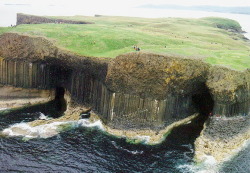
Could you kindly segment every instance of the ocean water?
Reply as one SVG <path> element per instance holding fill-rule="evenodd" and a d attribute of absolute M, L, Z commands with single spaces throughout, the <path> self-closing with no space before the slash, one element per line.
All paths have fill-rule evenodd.
<path fill-rule="evenodd" d="M 50 124 L 50 129 L 46 128 L 45 125 L 33 130 L 37 131 L 38 136 L 18 136 L 18 134 L 12 133 L 7 136 L 0 137 L 0 172 L 61 172 L 99 172 L 103 173 L 114 172 L 131 172 L 160 173 L 164 172 L 168 173 L 214 173 L 218 172 L 247 173 L 250 171 L 248 164 L 250 160 L 249 150 L 249 146 L 234 158 L 223 165 L 216 165 L 212 160 L 208 160 L 206 164 L 197 165 L 193 162 L 194 150 L 194 142 L 200 133 L 203 124 L 206 118 L 202 116 L 176 129 L 175 129 L 163 143 L 155 146 L 151 146 L 144 144 L 133 144 L 129 143 L 123 138 L 116 138 L 105 133 L 100 122 L 90 123 L 86 120 L 72 121 L 68 122 L 61 128 L 51 135 L 51 129 L 57 129 L 59 123 Z M 22 127 L 27 130 L 27 122 L 37 119 L 48 119 L 58 116 L 50 105 L 43 105 L 12 112 L 4 109 L 0 114 L 0 131 L 7 131 L 11 129 L 15 132 L 15 127 Z"/>

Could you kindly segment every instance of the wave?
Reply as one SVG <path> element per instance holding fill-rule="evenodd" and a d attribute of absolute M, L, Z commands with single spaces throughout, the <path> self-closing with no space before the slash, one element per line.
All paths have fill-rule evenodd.
<path fill-rule="evenodd" d="M 151 137 L 149 136 L 136 136 L 135 138 L 140 140 L 142 142 L 140 143 L 145 143 L 145 144 L 149 143 Z"/>
<path fill-rule="evenodd" d="M 50 118 L 44 114 L 40 112 L 39 111 L 40 116 L 39 117 L 40 120 L 47 120 L 52 119 Z"/>
<path fill-rule="evenodd" d="M 61 131 L 66 128 L 68 128 L 74 126 L 74 122 L 54 122 L 47 124 L 37 126 L 33 127 L 31 126 L 27 123 L 21 122 L 23 123 L 18 123 L 10 126 L 10 127 L 3 130 L 2 133 L 3 135 L 17 137 L 23 137 L 27 139 L 38 138 L 48 138 L 56 135 Z"/>
<path fill-rule="evenodd" d="M 120 150 L 125 151 L 134 155 L 143 154 L 144 152 L 145 151 L 134 150 L 130 150 L 123 147 L 119 146 L 118 145 L 115 141 L 111 141 L 112 145 L 117 149 Z"/>
<path fill-rule="evenodd" d="M 7 108 L 0 108 L 0 111 L 3 111 L 9 109 Z"/>
<path fill-rule="evenodd" d="M 219 173 L 219 170 L 220 166 L 215 159 L 211 156 L 206 156 L 206 160 L 202 163 L 198 164 L 197 163 L 193 163 L 193 162 L 189 164 L 179 165 L 178 168 L 179 170 L 180 168 L 181 172 L 199 173 Z"/>
<path fill-rule="evenodd" d="M 59 134 L 61 132 L 75 128 L 82 126 L 84 127 L 88 127 L 93 128 L 91 127 L 96 127 L 102 130 L 104 129 L 101 121 L 100 120 L 93 122 L 91 122 L 87 119 L 82 119 L 78 121 L 64 121 L 52 122 L 50 123 L 37 126 L 30 126 L 29 123 L 22 122 L 20 123 L 14 124 L 3 130 L 1 133 L 6 136 L 15 137 L 24 137 L 24 139 L 41 138 L 47 138 L 52 137 Z M 49 120 L 50 118 L 42 113 L 40 113 L 39 119 L 45 120 Z"/>
<path fill-rule="evenodd" d="M 219 167 L 218 163 L 213 156 L 206 155 L 204 158 L 204 162 L 198 164 L 193 162 L 193 157 L 190 157 L 189 154 L 193 154 L 194 152 L 194 150 L 191 144 L 184 144 L 186 145 L 181 145 L 181 146 L 186 148 L 190 150 L 191 151 L 184 152 L 184 158 L 189 161 L 190 161 L 190 164 L 186 164 L 180 165 L 178 167 L 179 170 L 180 168 L 181 172 L 199 173 L 218 173 Z"/>
<path fill-rule="evenodd" d="M 103 124 L 102 124 L 101 120 L 99 120 L 92 122 L 88 119 L 82 119 L 78 121 L 78 124 L 85 127 L 96 127 L 102 130 L 104 130 Z"/>

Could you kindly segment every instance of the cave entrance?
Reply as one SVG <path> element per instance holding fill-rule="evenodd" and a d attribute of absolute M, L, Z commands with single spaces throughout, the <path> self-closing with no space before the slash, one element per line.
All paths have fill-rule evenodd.
<path fill-rule="evenodd" d="M 66 112 L 67 107 L 66 100 L 64 98 L 65 93 L 65 89 L 62 87 L 56 87 L 55 90 L 55 100 L 54 98 L 55 103 L 55 107 L 57 111 L 63 113 L 65 110 Z"/>
<path fill-rule="evenodd" d="M 55 99 L 60 99 L 64 98 L 65 90 L 63 87 L 56 87 L 55 92 Z"/>
<path fill-rule="evenodd" d="M 211 95 L 209 90 L 205 84 L 203 84 L 198 93 L 193 95 L 192 98 L 193 103 L 195 108 L 200 114 L 205 115 L 207 116 L 213 112 L 214 102 L 214 101 Z"/>

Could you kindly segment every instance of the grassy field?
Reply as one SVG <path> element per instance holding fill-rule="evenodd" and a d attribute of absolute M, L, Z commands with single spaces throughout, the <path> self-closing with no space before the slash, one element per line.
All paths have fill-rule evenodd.
<path fill-rule="evenodd" d="M 186 19 L 178 18 L 167 18 L 151 19 L 141 18 L 119 17 L 107 17 L 109 16 L 95 17 L 75 16 L 73 17 L 60 17 L 64 19 L 81 20 L 95 22 L 95 24 L 82 25 L 68 24 L 46 24 L 20 25 L 14 28 L 0 28 L 0 34 L 6 32 L 17 32 L 26 34 L 46 37 L 51 40 L 59 47 L 81 55 L 89 56 L 113 58 L 120 54 L 131 52 L 135 51 L 133 45 L 139 46 L 141 51 L 173 55 L 189 56 L 197 58 L 203 58 L 208 62 L 212 64 L 221 64 L 239 70 L 243 70 L 250 67 L 250 43 L 241 39 L 239 35 L 224 29 L 232 29 L 239 30 L 241 26 L 236 22 L 231 20 L 219 18 Z"/>

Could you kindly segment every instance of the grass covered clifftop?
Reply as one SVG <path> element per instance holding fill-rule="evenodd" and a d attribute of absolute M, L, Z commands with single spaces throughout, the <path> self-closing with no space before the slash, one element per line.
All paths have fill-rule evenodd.
<path fill-rule="evenodd" d="M 19 25 L 13 28 L 0 28 L 0 33 L 11 32 L 15 32 L 25 34 L 45 37 L 54 42 L 56 46 L 70 51 L 80 55 L 100 57 L 108 57 L 113 58 L 121 54 L 135 51 L 132 45 L 136 45 L 141 48 L 141 51 L 148 52 L 180 56 L 188 56 L 202 58 L 206 61 L 212 64 L 218 64 L 227 66 L 239 70 L 243 70 L 250 67 L 250 45 L 240 33 L 241 29 L 240 25 L 233 20 L 218 18 L 185 19 L 179 18 L 162 18 L 154 19 L 127 17 L 114 17 L 104 16 L 96 17 L 74 16 L 72 17 L 48 17 L 51 18 L 58 18 L 67 20 L 95 22 L 95 24 L 88 25 L 66 24 L 39 24 Z"/>

